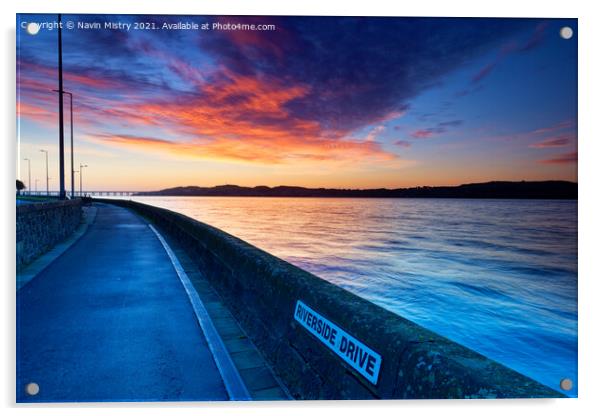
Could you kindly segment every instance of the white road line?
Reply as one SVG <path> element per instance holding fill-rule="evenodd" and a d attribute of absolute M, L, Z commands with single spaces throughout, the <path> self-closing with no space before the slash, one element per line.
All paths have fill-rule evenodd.
<path fill-rule="evenodd" d="M 166 251 L 177 273 L 179 278 L 187 293 L 197 319 L 200 326 L 204 334 L 217 367 L 222 377 L 226 389 L 231 400 L 251 400 L 250 395 L 224 344 L 199 296 L 179 261 L 161 234 L 157 231 L 153 225 L 149 224 L 150 229 L 154 232 Z"/>

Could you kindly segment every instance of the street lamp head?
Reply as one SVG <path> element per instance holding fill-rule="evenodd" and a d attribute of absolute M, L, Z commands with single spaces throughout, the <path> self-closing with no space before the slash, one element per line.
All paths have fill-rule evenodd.
<path fill-rule="evenodd" d="M 65 94 L 72 96 L 72 93 L 64 90 L 63 89 L 62 93 Z M 60 93 L 61 91 L 57 89 L 53 89 L 50 91 Z"/>

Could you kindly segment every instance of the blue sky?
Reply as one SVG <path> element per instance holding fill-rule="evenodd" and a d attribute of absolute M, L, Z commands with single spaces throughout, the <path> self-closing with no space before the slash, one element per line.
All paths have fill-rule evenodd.
<path fill-rule="evenodd" d="M 63 15 L 63 22 L 154 22 L 157 28 L 166 22 L 274 24 L 275 31 L 92 30 L 63 30 L 65 89 L 74 93 L 76 162 L 89 164 L 87 181 L 92 188 L 141 190 L 183 185 L 217 185 L 227 183 L 246 185 L 291 185 L 364 188 L 454 184 L 495 180 L 577 179 L 577 19 L 533 19 L 177 16 Z M 53 172 L 57 172 L 57 96 L 49 91 L 57 88 L 57 30 L 43 30 L 33 37 L 20 28 L 17 36 L 20 154 L 32 159 L 32 176 L 45 177 L 40 148 L 48 148 Z M 18 15 L 18 23 L 53 21 L 56 15 Z M 567 40 L 558 35 L 561 27 L 571 26 L 575 36 Z"/>

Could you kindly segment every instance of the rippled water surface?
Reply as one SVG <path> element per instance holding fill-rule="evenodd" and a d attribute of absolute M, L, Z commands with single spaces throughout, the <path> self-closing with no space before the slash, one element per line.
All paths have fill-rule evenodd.
<path fill-rule="evenodd" d="M 576 386 L 569 395 L 576 395 L 577 366 L 577 201 L 425 199 L 242 198 L 218 197 L 135 197 L 138 201 L 174 210 L 217 227 L 392 311 L 454 340 L 556 389 L 561 378 L 570 377 Z"/>

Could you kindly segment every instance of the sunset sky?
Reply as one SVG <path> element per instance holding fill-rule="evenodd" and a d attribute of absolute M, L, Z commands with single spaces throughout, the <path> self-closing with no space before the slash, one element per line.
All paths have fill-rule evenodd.
<path fill-rule="evenodd" d="M 158 27 L 164 22 L 275 24 L 275 31 L 161 30 L 63 29 L 64 89 L 74 94 L 76 162 L 90 165 L 84 172 L 84 187 L 89 190 L 150 190 L 189 185 L 210 186 L 221 184 L 361 188 L 445 185 L 496 180 L 577 180 L 577 21 L 573 19 L 472 19 L 398 18 L 143 16 L 63 15 L 63 22 L 155 22 Z M 38 149 L 48 149 L 51 189 L 58 189 L 58 96 L 57 55 L 57 31 L 42 29 L 34 37 L 21 28 L 21 22 L 50 22 L 56 15 L 18 15 L 17 20 L 17 100 L 20 168 L 18 174 L 27 183 L 27 165 L 22 158 L 32 159 L 32 188 L 37 177 L 39 190 L 45 189 L 44 155 Z M 575 34 L 569 41 L 558 35 L 561 27 L 570 26 Z M 65 140 L 69 143 L 69 105 L 65 98 Z M 69 149 L 67 145 L 65 173 L 69 189 Z"/>

